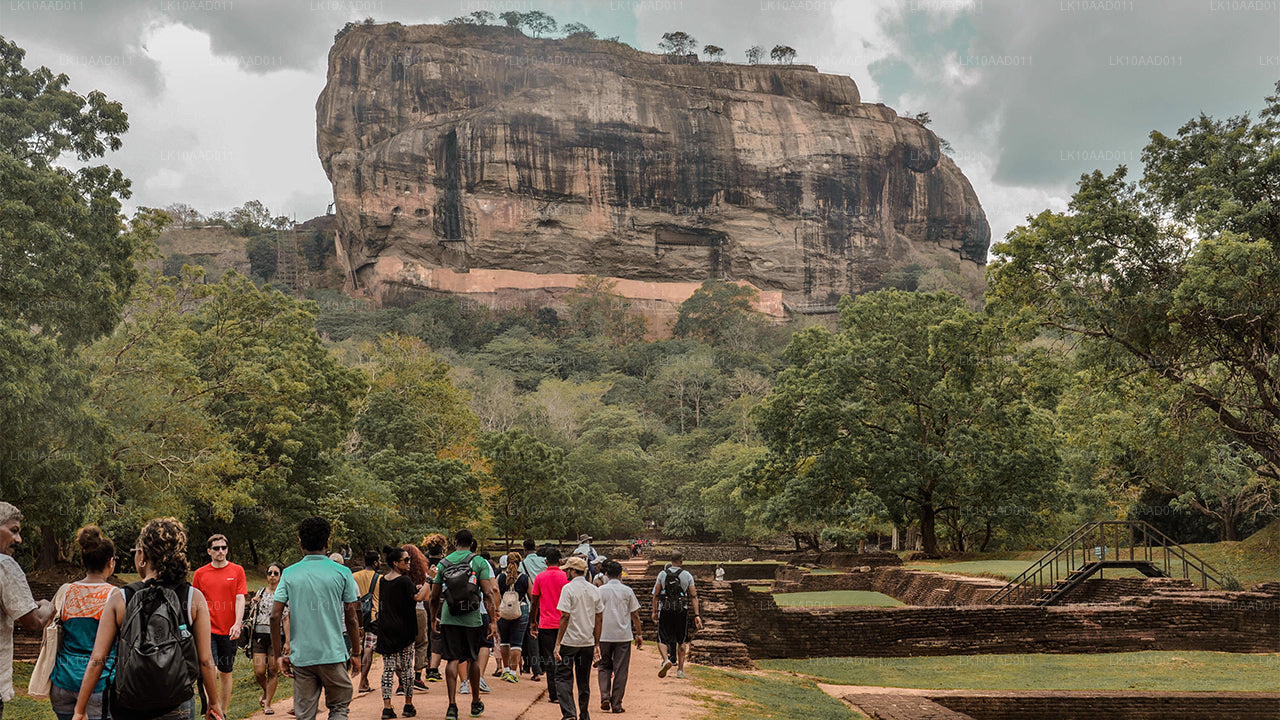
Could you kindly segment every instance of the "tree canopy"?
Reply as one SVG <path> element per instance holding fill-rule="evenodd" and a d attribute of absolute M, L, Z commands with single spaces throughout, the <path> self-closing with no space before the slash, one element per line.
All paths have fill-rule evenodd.
<path fill-rule="evenodd" d="M 1271 96 L 1256 122 L 1245 115 L 1221 121 L 1203 116 L 1184 125 L 1173 138 L 1154 132 L 1143 155 L 1146 171 L 1140 183 L 1128 183 L 1124 166 L 1109 175 L 1096 171 L 1083 177 L 1066 213 L 1043 211 L 995 246 L 989 274 L 992 301 L 1009 309 L 1029 308 L 1042 326 L 1085 339 L 1116 372 L 1145 371 L 1151 382 L 1166 383 L 1212 412 L 1225 429 L 1256 455 L 1252 463 L 1258 472 L 1280 481 L 1280 209 L 1273 192 L 1280 179 L 1280 96 Z"/>

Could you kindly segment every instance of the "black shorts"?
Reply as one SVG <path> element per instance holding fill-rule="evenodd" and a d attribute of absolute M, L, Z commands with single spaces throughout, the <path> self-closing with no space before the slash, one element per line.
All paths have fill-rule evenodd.
<path fill-rule="evenodd" d="M 229 635 L 211 634 L 211 652 L 219 673 L 231 673 L 234 667 L 237 650 L 236 641 L 230 639 Z"/>
<path fill-rule="evenodd" d="M 689 642 L 688 623 L 689 616 L 688 611 L 676 611 L 662 610 L 659 617 L 658 630 L 659 642 L 667 646 L 683 644 Z"/>
<path fill-rule="evenodd" d="M 272 655 L 272 642 L 270 632 L 255 631 L 252 636 L 251 642 L 252 654 Z"/>
<path fill-rule="evenodd" d="M 455 660 L 476 661 L 487 631 L 487 627 L 468 627 L 445 624 L 441 624 L 442 644 L 442 660 Z"/>

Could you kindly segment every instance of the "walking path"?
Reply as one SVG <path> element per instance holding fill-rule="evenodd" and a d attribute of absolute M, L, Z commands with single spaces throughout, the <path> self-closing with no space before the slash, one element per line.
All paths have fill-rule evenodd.
<path fill-rule="evenodd" d="M 675 678 L 673 670 L 665 680 L 656 677 L 660 662 L 656 646 L 646 642 L 642 649 L 632 648 L 630 672 L 624 703 L 626 717 L 643 719 L 663 717 L 672 720 L 691 720 L 705 714 L 703 707 L 693 699 L 692 681 Z M 490 676 L 485 678 L 493 692 L 481 696 L 486 708 L 483 717 L 499 720 L 559 720 L 561 716 L 559 705 L 548 702 L 545 679 L 535 684 L 522 674 L 519 683 L 511 684 Z M 351 720 L 380 720 L 382 710 L 380 683 L 382 669 L 381 656 L 375 656 L 369 679 L 374 691 L 354 697 L 349 711 Z M 416 691 L 413 700 L 419 719 L 436 720 L 444 717 L 448 703 L 445 682 L 428 683 L 428 692 Z M 611 717 L 610 713 L 601 710 L 596 673 L 592 668 L 590 713 L 593 718 Z M 287 713 L 292 700 L 275 702 L 276 713 L 269 720 L 293 720 Z M 470 696 L 457 699 L 461 718 L 469 717 Z M 393 696 L 392 707 L 400 716 L 404 700 L 402 696 Z M 253 720 L 268 720 L 268 716 L 260 712 L 250 716 Z M 319 717 L 328 715 L 322 702 Z M 491 660 L 488 670 L 491 675 L 495 666 Z"/>

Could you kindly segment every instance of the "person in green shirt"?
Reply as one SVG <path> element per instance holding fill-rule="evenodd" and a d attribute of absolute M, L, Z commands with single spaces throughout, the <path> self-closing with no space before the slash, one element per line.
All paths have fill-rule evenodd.
<path fill-rule="evenodd" d="M 484 705 L 479 696 L 481 671 L 478 661 L 480 645 L 485 638 L 498 638 L 496 585 L 490 564 L 470 550 L 474 537 L 469 528 L 456 531 L 454 538 L 455 551 L 440 562 L 432 582 L 430 601 L 430 616 L 439 627 L 443 642 L 442 658 L 447 662 L 445 676 L 449 702 L 445 720 L 456 720 L 458 713 L 456 702 L 459 662 L 468 661 L 469 680 L 472 696 L 471 717 L 479 717 L 484 711 Z M 486 604 L 489 624 L 485 626 L 480 609 L 480 603 Z"/>

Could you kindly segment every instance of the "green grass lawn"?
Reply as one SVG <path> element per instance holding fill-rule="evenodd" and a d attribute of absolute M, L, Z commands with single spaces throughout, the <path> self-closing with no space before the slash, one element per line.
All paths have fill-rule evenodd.
<path fill-rule="evenodd" d="M 1041 654 L 1019 655 L 982 655 L 906 658 L 818 658 L 802 660 L 767 660 L 757 663 L 765 669 L 798 673 L 825 683 L 931 689 L 1038 690 L 1251 691 L 1276 691 L 1280 670 L 1280 655 L 1153 651 L 1147 652 L 1074 655 Z"/>
<path fill-rule="evenodd" d="M 25 693 L 34 664 L 15 662 L 13 666 L 15 697 L 4 705 L 4 720 L 56 720 L 48 700 L 32 698 Z M 254 679 L 251 661 L 241 652 L 237 657 L 234 673 L 235 683 L 227 716 L 232 720 L 248 717 L 259 709 L 258 699 L 261 691 Z M 278 716 L 289 717 L 285 712 L 291 705 L 292 679 L 281 677 L 274 704 Z"/>
<path fill-rule="evenodd" d="M 773 595 L 776 604 L 785 607 L 836 607 L 853 606 L 896 607 L 905 605 L 893 597 L 872 591 L 858 591 L 847 590 L 843 591 L 780 593 Z"/>
<path fill-rule="evenodd" d="M 774 672 L 758 673 L 745 673 L 694 665 L 689 672 L 697 688 L 715 693 L 699 693 L 695 696 L 708 708 L 707 718 L 718 720 L 793 720 L 797 718 L 808 720 L 865 720 L 865 716 L 852 710 L 842 702 L 826 694 L 810 680 Z M 737 698 L 737 702 L 730 701 L 718 693 L 731 695 Z"/>

